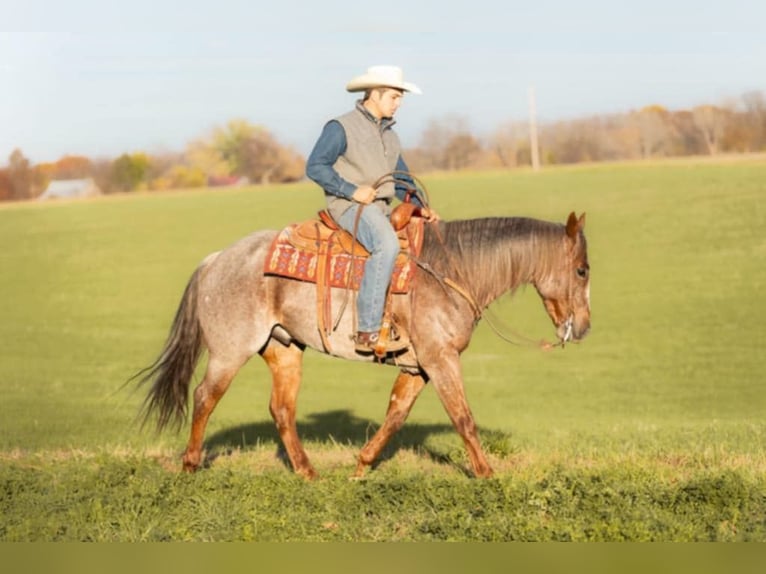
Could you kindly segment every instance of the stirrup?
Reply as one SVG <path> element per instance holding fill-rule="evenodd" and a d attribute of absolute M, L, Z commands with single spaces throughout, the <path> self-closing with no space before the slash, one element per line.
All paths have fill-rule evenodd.
<path fill-rule="evenodd" d="M 405 338 L 389 339 L 381 342 L 380 332 L 358 332 L 354 338 L 355 348 L 356 352 L 363 354 L 374 354 L 380 357 L 406 349 L 409 345 L 409 341 Z"/>

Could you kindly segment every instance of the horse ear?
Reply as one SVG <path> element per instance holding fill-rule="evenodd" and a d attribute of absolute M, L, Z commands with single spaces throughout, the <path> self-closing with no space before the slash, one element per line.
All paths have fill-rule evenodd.
<path fill-rule="evenodd" d="M 570 212 L 566 225 L 566 232 L 568 236 L 572 239 L 576 239 L 577 235 L 580 230 L 584 225 L 584 219 L 585 215 L 584 213 L 578 221 L 577 217 L 575 212 Z"/>
<path fill-rule="evenodd" d="M 585 212 L 578 219 L 575 212 L 570 212 L 566 225 L 566 230 L 567 234 L 571 239 L 575 239 L 580 231 L 584 228 L 585 220 Z"/>

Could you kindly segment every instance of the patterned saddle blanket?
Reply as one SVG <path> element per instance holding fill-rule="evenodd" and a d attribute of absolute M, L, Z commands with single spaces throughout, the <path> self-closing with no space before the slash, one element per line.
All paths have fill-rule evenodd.
<path fill-rule="evenodd" d="M 264 264 L 264 273 L 308 282 L 319 283 L 323 286 L 358 290 L 364 273 L 364 266 L 369 254 L 347 231 L 339 228 L 322 213 L 318 218 L 292 224 L 281 230 L 272 243 Z M 408 255 L 418 256 L 423 245 L 423 218 L 413 217 L 405 227 L 397 232 L 401 249 L 396 261 L 390 285 L 392 293 L 408 293 L 417 265 Z"/>

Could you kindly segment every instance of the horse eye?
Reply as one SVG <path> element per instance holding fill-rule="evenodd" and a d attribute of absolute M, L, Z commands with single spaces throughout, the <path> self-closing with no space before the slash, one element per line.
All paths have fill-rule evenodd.
<path fill-rule="evenodd" d="M 576 271 L 577 275 L 582 278 L 585 278 L 587 275 L 587 268 L 583 267 L 579 267 Z"/>

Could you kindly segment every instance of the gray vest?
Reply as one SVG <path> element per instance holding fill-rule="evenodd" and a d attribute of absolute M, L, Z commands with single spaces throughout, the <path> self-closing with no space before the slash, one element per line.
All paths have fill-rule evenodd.
<path fill-rule="evenodd" d="M 359 102 L 357 108 L 335 119 L 345 130 L 347 144 L 345 153 L 339 157 L 333 167 L 344 180 L 356 185 L 372 185 L 381 177 L 395 170 L 401 151 L 401 146 L 398 136 L 391 128 L 393 121 L 384 119 L 380 125 L 374 122 L 363 109 Z M 387 183 L 378 187 L 375 205 L 388 215 L 390 211 L 390 204 L 395 194 L 395 187 L 393 183 Z M 336 222 L 344 212 L 354 203 L 350 200 L 326 193 L 328 210 Z"/>

